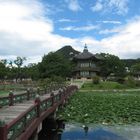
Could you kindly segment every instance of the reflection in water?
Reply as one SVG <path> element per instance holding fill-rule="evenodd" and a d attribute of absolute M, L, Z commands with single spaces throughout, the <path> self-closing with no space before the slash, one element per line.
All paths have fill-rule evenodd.
<path fill-rule="evenodd" d="M 84 130 L 85 132 L 85 136 L 87 136 L 88 132 L 88 126 L 83 125 Z"/>
<path fill-rule="evenodd" d="M 38 140 L 61 140 L 61 136 L 65 127 L 64 121 L 62 120 L 57 120 L 53 118 L 49 118 L 43 121 L 42 129 L 39 134 L 38 136 Z"/>
<path fill-rule="evenodd" d="M 66 124 L 64 129 L 64 123 L 63 121 L 58 121 L 57 128 L 52 130 L 46 131 L 47 132 L 46 134 L 50 136 L 48 137 L 49 136 L 40 137 L 40 139 L 38 140 L 140 140 L 140 136 L 139 132 L 140 128 L 139 125 L 135 126 L 131 125 L 113 126 L 94 125 L 90 125 L 72 124 Z M 63 132 L 63 128 L 64 130 Z"/>
<path fill-rule="evenodd" d="M 65 132 L 62 134 L 62 140 L 126 140 L 126 139 L 122 137 L 117 135 L 117 134 L 107 131 L 103 129 L 98 129 L 93 131 L 93 130 L 88 131 L 88 127 L 87 126 L 83 128 L 85 129 L 83 130 L 73 130 Z"/>
<path fill-rule="evenodd" d="M 140 140 L 140 123 L 136 124 L 122 125 L 115 125 L 109 126 L 98 124 L 99 125 L 91 124 L 87 125 L 88 129 L 84 129 L 87 128 L 81 124 L 66 124 L 65 129 L 62 135 L 61 140 Z"/>

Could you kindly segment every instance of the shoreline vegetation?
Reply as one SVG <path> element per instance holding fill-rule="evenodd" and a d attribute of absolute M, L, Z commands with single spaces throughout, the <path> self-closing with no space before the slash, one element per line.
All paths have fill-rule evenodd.
<path fill-rule="evenodd" d="M 99 82 L 98 84 L 94 84 L 90 81 L 91 82 L 86 82 L 81 86 L 80 90 L 124 90 L 135 89 L 139 89 L 140 87 L 138 86 L 133 85 L 131 84 L 132 85 L 125 84 L 121 84 L 117 82 L 108 81 L 104 82 Z"/>

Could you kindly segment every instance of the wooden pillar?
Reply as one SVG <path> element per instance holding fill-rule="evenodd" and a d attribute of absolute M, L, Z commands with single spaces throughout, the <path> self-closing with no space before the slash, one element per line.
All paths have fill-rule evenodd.
<path fill-rule="evenodd" d="M 59 139 L 62 140 L 60 139 L 64 129 L 65 129 L 65 127 L 64 120 L 57 120 L 58 129 L 57 130 L 58 139 Z"/>
<path fill-rule="evenodd" d="M 37 94 L 40 95 L 40 89 L 41 88 L 37 87 Z"/>
<path fill-rule="evenodd" d="M 28 140 L 38 140 L 38 136 L 37 129 L 36 129 Z"/>
<path fill-rule="evenodd" d="M 14 95 L 12 91 L 10 91 L 9 96 L 9 106 L 13 106 L 14 104 Z"/>
<path fill-rule="evenodd" d="M 47 89 L 46 85 L 44 91 L 45 93 L 43 94 L 47 94 Z"/>
<path fill-rule="evenodd" d="M 54 95 L 53 91 L 50 95 L 52 98 L 52 107 L 54 104 Z"/>
<path fill-rule="evenodd" d="M 7 125 L 5 125 L 4 121 L 3 124 L 1 124 L 1 126 L 0 126 L 0 140 L 7 140 Z M 1 122 L 2 123 L 2 122 Z"/>
<path fill-rule="evenodd" d="M 58 126 L 56 121 L 53 117 L 49 117 L 47 118 L 43 121 L 41 133 L 40 131 L 39 135 L 39 139 L 37 140 L 44 140 L 42 139 L 51 140 L 58 140 L 57 137 L 57 130 Z"/>
<path fill-rule="evenodd" d="M 30 89 L 28 87 L 27 92 L 27 100 L 30 100 Z"/>
<path fill-rule="evenodd" d="M 35 101 L 36 104 L 37 102 L 37 117 L 41 116 L 40 115 L 40 103 L 41 103 L 39 95 L 37 95 Z"/>

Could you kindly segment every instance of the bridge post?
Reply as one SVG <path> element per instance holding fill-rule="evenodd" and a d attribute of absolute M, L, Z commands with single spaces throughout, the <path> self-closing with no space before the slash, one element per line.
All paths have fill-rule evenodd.
<path fill-rule="evenodd" d="M 44 91 L 45 93 L 43 94 L 47 94 L 47 89 L 46 85 Z"/>
<path fill-rule="evenodd" d="M 56 120 L 58 125 L 57 134 L 58 140 L 61 140 L 61 136 L 63 132 L 63 131 L 65 128 L 64 120 Z"/>
<path fill-rule="evenodd" d="M 35 101 L 36 104 L 37 102 L 37 117 L 41 116 L 40 115 L 40 103 L 41 103 L 39 95 L 37 95 Z"/>
<path fill-rule="evenodd" d="M 27 100 L 30 100 L 30 89 L 28 87 L 27 92 Z"/>
<path fill-rule="evenodd" d="M 40 95 L 40 89 L 41 88 L 37 87 L 37 94 Z"/>
<path fill-rule="evenodd" d="M 8 139 L 7 136 L 7 125 L 5 125 L 4 121 L 3 124 L 0 124 L 0 140 L 7 140 Z"/>
<path fill-rule="evenodd" d="M 52 107 L 54 104 L 54 95 L 53 91 L 50 95 L 52 98 Z"/>
<path fill-rule="evenodd" d="M 10 91 L 9 96 L 9 106 L 13 106 L 14 104 L 14 99 L 13 101 L 14 95 L 12 91 Z"/>
<path fill-rule="evenodd" d="M 37 128 L 33 133 L 29 139 L 30 140 L 38 140 L 38 137 Z"/>
<path fill-rule="evenodd" d="M 49 115 L 44 121 L 43 119 L 42 125 L 42 129 L 39 134 L 39 138 L 38 140 L 46 139 L 51 140 L 61 140 L 61 136 L 65 127 L 64 120 L 59 120 L 54 118 L 53 113 L 50 117 Z"/>

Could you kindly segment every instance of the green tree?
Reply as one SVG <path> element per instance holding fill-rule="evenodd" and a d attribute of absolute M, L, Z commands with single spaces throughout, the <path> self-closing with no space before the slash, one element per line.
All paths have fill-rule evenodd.
<path fill-rule="evenodd" d="M 21 81 L 23 77 L 22 76 L 22 68 L 21 68 L 23 64 L 26 59 L 25 57 L 19 57 L 19 56 L 14 60 L 14 64 L 18 67 L 16 68 L 15 69 L 17 73 L 16 77 L 16 81 L 19 77 Z"/>
<path fill-rule="evenodd" d="M 101 65 L 100 63 L 101 69 L 101 76 L 106 77 L 110 75 L 112 73 L 117 77 L 124 77 L 126 73 L 125 67 L 124 63 L 120 60 L 118 56 L 113 55 L 109 54 L 101 53 L 100 55 L 102 58 Z"/>
<path fill-rule="evenodd" d="M 7 73 L 7 69 L 5 63 L 2 61 L 0 61 L 0 79 L 4 80 L 5 76 L 6 78 Z"/>
<path fill-rule="evenodd" d="M 130 69 L 131 74 L 136 76 L 140 76 L 140 63 L 138 63 L 133 65 L 132 65 Z"/>
<path fill-rule="evenodd" d="M 34 80 L 40 79 L 39 78 L 39 73 L 38 64 L 30 64 L 26 67 L 24 67 L 24 73 L 25 77 L 30 78 Z"/>
<path fill-rule="evenodd" d="M 70 61 L 64 58 L 63 55 L 59 55 L 61 54 L 51 52 L 51 54 L 50 52 L 47 56 L 46 54 L 42 59 L 42 61 L 39 65 L 39 68 L 40 74 L 42 78 L 49 78 L 55 76 L 60 76 L 66 78 L 64 77 L 70 76 L 71 72 L 71 65 Z"/>
<path fill-rule="evenodd" d="M 23 64 L 23 62 L 27 59 L 24 57 L 19 57 L 19 55 L 16 59 L 15 61 L 14 59 L 14 63 L 19 69 Z"/>

